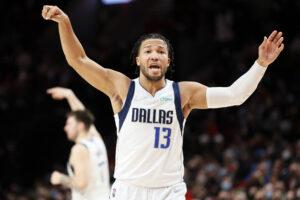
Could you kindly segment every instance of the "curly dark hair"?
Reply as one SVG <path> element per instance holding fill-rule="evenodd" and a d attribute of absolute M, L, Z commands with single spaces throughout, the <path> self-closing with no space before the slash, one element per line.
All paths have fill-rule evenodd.
<path fill-rule="evenodd" d="M 171 74 L 170 75 L 171 77 L 174 72 L 173 67 L 174 69 L 174 51 L 172 46 L 169 40 L 164 36 L 158 33 L 149 33 L 151 34 L 142 35 L 135 43 L 131 51 L 130 57 L 131 63 L 131 65 L 136 66 L 136 70 L 135 73 L 138 74 L 140 69 L 139 68 L 136 64 L 136 58 L 139 54 L 140 47 L 143 41 L 147 40 L 148 39 L 160 39 L 164 41 L 167 45 L 168 51 L 168 56 L 170 60 L 170 63 L 167 72 Z"/>

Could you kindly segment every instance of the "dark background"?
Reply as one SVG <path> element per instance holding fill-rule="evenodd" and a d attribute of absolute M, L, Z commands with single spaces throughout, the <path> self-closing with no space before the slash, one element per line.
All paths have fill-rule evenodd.
<path fill-rule="evenodd" d="M 23 1 L 1 1 L 0 74 L 0 120 L 1 124 L 0 145 L 0 193 L 4 196 L 10 192 L 23 194 L 39 182 L 48 184 L 49 175 L 53 169 L 65 170 L 65 165 L 72 144 L 66 139 L 63 129 L 66 111 L 70 110 L 66 101 L 54 101 L 45 92 L 48 87 L 59 86 L 71 88 L 79 98 L 96 116 L 96 126 L 103 136 L 107 147 L 111 166 L 111 173 L 113 173 L 116 136 L 112 110 L 108 97 L 85 82 L 66 62 L 61 48 L 56 22 L 42 20 L 41 13 L 44 4 L 56 5 L 69 15 L 74 29 L 88 56 L 103 66 L 125 73 L 131 78 L 135 78 L 135 67 L 130 64 L 130 51 L 135 41 L 143 34 L 157 32 L 166 36 L 171 42 L 175 50 L 175 73 L 172 78 L 177 81 L 187 80 L 199 82 L 208 86 L 228 86 L 247 70 L 256 61 L 259 43 L 275 29 L 283 32 L 285 48 L 281 55 L 268 69 L 257 90 L 242 106 L 222 109 L 193 111 L 186 124 L 184 142 L 185 164 L 197 155 L 204 155 L 203 160 L 214 160 L 223 166 L 222 152 L 233 146 L 240 151 L 240 145 L 246 147 L 245 152 L 249 157 L 249 163 L 259 163 L 267 158 L 256 158 L 259 151 L 267 152 L 270 144 L 277 152 L 266 157 L 272 162 L 281 156 L 285 149 L 289 149 L 293 159 L 298 162 L 297 152 L 294 148 L 299 137 L 299 98 L 300 30 L 298 22 L 300 18 L 300 1 L 274 0 L 194 0 L 190 1 L 176 0 L 137 0 L 133 3 L 120 5 L 104 5 L 98 0 L 51 1 L 25 0 Z M 240 162 L 241 155 L 236 160 L 239 164 L 238 172 L 239 176 L 235 175 L 234 181 L 242 183 L 251 172 L 250 167 Z M 197 181 L 187 178 L 188 187 L 192 189 Z M 216 148 L 214 142 L 219 137 L 223 146 Z M 291 161 L 282 165 L 288 170 Z"/>

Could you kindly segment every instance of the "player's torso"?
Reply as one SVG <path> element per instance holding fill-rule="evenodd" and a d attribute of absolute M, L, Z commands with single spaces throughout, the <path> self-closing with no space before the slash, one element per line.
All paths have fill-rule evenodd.
<path fill-rule="evenodd" d="M 125 103 L 120 113 L 116 114 L 115 118 L 118 131 L 118 136 L 116 156 L 116 161 L 115 178 L 137 185 L 149 187 L 164 187 L 182 181 L 183 171 L 182 138 L 184 122 L 181 107 L 179 90 L 174 89 L 173 81 L 167 80 L 165 87 L 156 92 L 153 96 L 141 86 L 138 79 L 134 79 L 134 86 L 131 84 Z"/>
<path fill-rule="evenodd" d="M 89 183 L 86 189 L 82 191 L 72 189 L 72 200 L 83 199 L 88 200 L 99 199 L 104 200 L 108 199 L 110 187 L 109 178 L 110 180 L 109 173 L 107 155 L 106 149 L 104 143 L 100 138 L 94 136 L 89 139 L 86 139 L 79 142 L 83 145 L 88 149 L 89 153 L 90 163 L 90 177 Z M 68 162 L 68 172 L 70 176 L 73 176 L 73 170 Z"/>

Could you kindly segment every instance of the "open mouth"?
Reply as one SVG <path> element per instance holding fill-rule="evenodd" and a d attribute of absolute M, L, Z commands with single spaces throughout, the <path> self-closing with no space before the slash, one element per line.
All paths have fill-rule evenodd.
<path fill-rule="evenodd" d="M 150 67 L 148 68 L 153 69 L 160 69 L 160 66 L 156 65 L 150 65 Z"/>
<path fill-rule="evenodd" d="M 156 74 L 160 73 L 161 69 L 159 65 L 153 65 L 155 64 L 149 66 L 149 70 L 152 74 Z"/>

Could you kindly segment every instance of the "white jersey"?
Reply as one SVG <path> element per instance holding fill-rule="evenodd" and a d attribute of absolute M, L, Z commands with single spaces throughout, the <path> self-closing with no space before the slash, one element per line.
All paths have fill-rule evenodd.
<path fill-rule="evenodd" d="M 110 184 L 110 180 L 108 164 L 107 154 L 105 145 L 102 139 L 96 136 L 94 136 L 89 139 L 84 139 L 78 143 L 83 145 L 87 148 L 89 152 L 90 162 L 90 179 L 87 187 L 85 190 L 81 190 L 71 189 L 72 195 L 72 200 L 109 200 Z M 73 171 L 72 167 L 69 162 L 67 167 L 69 176 L 73 176 Z"/>
<path fill-rule="evenodd" d="M 185 121 L 182 111 L 181 104 L 180 93 L 178 83 L 166 79 L 165 87 L 156 92 L 154 96 L 144 89 L 137 78 L 132 81 L 129 88 L 125 102 L 120 112 L 114 115 L 118 135 L 116 151 L 116 163 L 114 177 L 119 180 L 138 186 L 152 188 L 169 186 L 183 181 L 183 175 L 184 171 L 183 162 L 183 153 L 182 149 L 183 141 L 183 132 Z"/>

